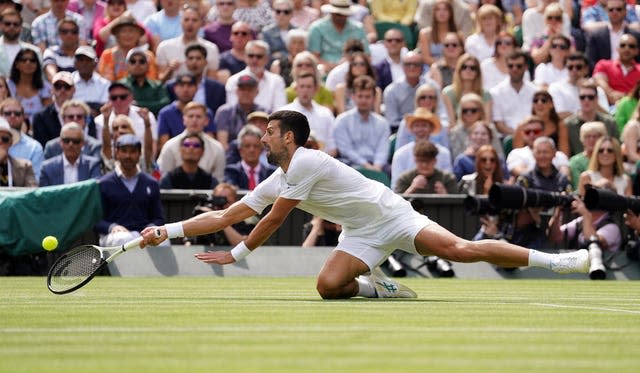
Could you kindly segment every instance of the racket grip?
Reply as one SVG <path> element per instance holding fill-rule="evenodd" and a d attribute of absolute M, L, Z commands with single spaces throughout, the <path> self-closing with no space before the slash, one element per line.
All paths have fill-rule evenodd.
<path fill-rule="evenodd" d="M 142 242 L 144 238 L 143 237 L 139 237 L 135 239 L 125 243 L 124 245 L 123 243 L 123 248 L 125 251 L 130 249 L 137 248 L 139 247 Z"/>

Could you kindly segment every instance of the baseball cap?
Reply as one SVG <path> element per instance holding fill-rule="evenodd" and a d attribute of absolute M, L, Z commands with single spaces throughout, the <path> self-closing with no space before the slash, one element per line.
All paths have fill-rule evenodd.
<path fill-rule="evenodd" d="M 251 120 L 256 118 L 263 119 L 266 121 L 268 121 L 269 115 L 268 113 L 261 111 L 255 111 L 248 114 L 247 119 L 247 121 L 251 121 Z"/>
<path fill-rule="evenodd" d="M 80 46 L 76 49 L 75 54 L 75 56 L 85 56 L 91 59 L 95 60 L 97 57 L 97 55 L 95 51 L 92 47 L 88 46 Z"/>
<path fill-rule="evenodd" d="M 188 84 L 195 85 L 197 84 L 197 80 L 194 74 L 190 73 L 191 72 L 187 72 L 185 73 L 181 73 L 177 75 L 175 79 L 177 85 L 178 84 Z"/>
<path fill-rule="evenodd" d="M 244 74 L 246 75 L 241 75 L 238 79 L 237 86 L 245 86 L 254 87 L 258 86 L 258 81 L 253 76 L 249 74 Z"/>
<path fill-rule="evenodd" d="M 53 77 L 52 78 L 52 84 L 54 84 L 57 82 L 61 81 L 69 85 L 70 86 L 74 86 L 74 82 L 73 77 L 71 73 L 66 71 L 60 71 L 56 73 L 55 73 Z"/>
<path fill-rule="evenodd" d="M 141 147 L 141 142 L 138 137 L 132 134 L 124 134 L 120 136 L 119 136 L 117 140 L 116 141 L 116 146 L 117 148 L 127 146 L 134 146 Z"/>
<path fill-rule="evenodd" d="M 126 84 L 122 82 L 116 81 L 111 83 L 108 89 L 109 93 L 112 89 L 117 88 L 124 88 L 130 91 L 131 91 L 131 87 L 127 84 Z"/>
<path fill-rule="evenodd" d="M 126 56 L 126 60 L 128 61 L 135 55 L 142 55 L 147 61 L 146 49 L 141 47 L 137 47 L 130 49 Z"/>

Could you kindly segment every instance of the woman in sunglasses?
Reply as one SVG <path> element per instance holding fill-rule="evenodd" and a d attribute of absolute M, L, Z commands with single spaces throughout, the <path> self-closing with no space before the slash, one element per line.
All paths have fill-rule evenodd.
<path fill-rule="evenodd" d="M 598 187 L 612 186 L 618 194 L 628 196 L 632 195 L 632 182 L 629 176 L 625 174 L 620 144 L 618 140 L 609 136 L 602 137 L 597 141 L 587 169 L 580 176 L 578 191 L 581 196 L 584 196 L 586 185 L 592 185 Z"/>
<path fill-rule="evenodd" d="M 566 81 L 569 77 L 569 72 L 567 66 L 567 58 L 570 52 L 571 47 L 571 43 L 570 39 L 563 35 L 555 35 L 550 38 L 549 62 L 537 64 L 534 75 L 535 77 L 534 83 L 540 87 L 545 89 L 552 83 L 558 81 Z"/>
<path fill-rule="evenodd" d="M 469 147 L 472 143 L 471 135 L 472 129 L 477 122 L 486 122 L 487 118 L 487 113 L 485 112 L 482 98 L 478 95 L 474 93 L 468 93 L 461 98 L 458 110 L 458 120 L 455 126 L 449 129 L 449 145 L 452 157 L 454 160 L 463 153 L 467 152 Z M 493 125 L 488 125 L 491 133 L 489 137 L 489 143 L 499 150 L 499 155 L 503 156 L 502 147 L 498 138 L 497 132 Z M 475 153 L 478 147 L 485 144 L 483 143 L 477 145 L 471 154 Z"/>
<path fill-rule="evenodd" d="M 11 68 L 10 76 L 7 82 L 11 96 L 19 100 L 24 109 L 25 115 L 31 124 L 33 120 L 33 115 L 48 105 L 52 103 L 51 86 L 43 77 L 43 72 L 41 62 L 39 57 L 35 50 L 24 48 L 18 52 Z"/>
<path fill-rule="evenodd" d="M 464 53 L 464 39 L 461 34 L 454 32 L 450 32 L 446 34 L 443 43 L 443 54 L 431 67 L 426 75 L 438 83 L 440 87 L 445 87 L 453 83 L 453 76 L 458 60 Z"/>
<path fill-rule="evenodd" d="M 442 123 L 447 123 L 443 120 L 447 117 L 442 115 L 443 113 L 439 112 L 439 93 L 437 88 L 429 83 L 425 83 L 418 87 L 414 99 L 414 104 L 416 108 L 421 107 L 427 109 L 438 117 Z M 415 136 L 407 127 L 404 117 L 400 122 L 396 138 L 395 150 L 415 140 Z M 441 145 L 447 147 L 449 146 L 448 131 L 446 127 L 444 127 L 438 134 L 432 134 L 429 138 L 430 141 Z M 390 157 L 394 156 L 390 153 Z"/>
<path fill-rule="evenodd" d="M 453 77 L 453 81 L 451 85 L 447 86 L 442 90 L 443 96 L 443 101 L 447 110 L 449 121 L 449 127 L 452 128 L 456 123 L 458 118 L 457 114 L 461 97 L 466 94 L 470 93 L 474 93 L 482 97 L 484 109 L 485 113 L 492 113 L 492 99 L 491 94 L 482 88 L 482 75 L 480 69 L 480 63 L 477 58 L 467 53 L 466 53 L 459 58 Z"/>
<path fill-rule="evenodd" d="M 450 32 L 458 32 L 454 18 L 453 8 L 449 0 L 436 0 L 434 3 L 432 13 L 431 26 L 421 29 L 418 34 L 418 41 L 417 46 L 420 50 L 422 55 L 424 64 L 430 65 L 434 63 L 437 59 L 443 55 L 443 44 L 446 34 Z"/>
<path fill-rule="evenodd" d="M 565 155 L 570 156 L 570 152 L 568 132 L 563 120 L 560 118 L 555 109 L 552 97 L 546 90 L 539 90 L 533 96 L 532 114 L 544 119 L 544 130 L 542 136 L 546 136 L 552 138 L 557 145 L 558 150 L 564 153 Z M 525 146 L 524 135 L 516 130 L 513 140 L 513 148 Z"/>
<path fill-rule="evenodd" d="M 495 183 L 501 183 L 505 181 L 504 162 L 499 156 L 495 148 L 489 144 L 485 144 L 478 147 L 471 156 L 466 154 L 465 167 L 472 170 L 466 170 L 460 181 L 459 186 L 460 193 L 472 195 L 488 195 L 490 187 Z M 485 126 L 485 131 L 489 129 L 481 121 L 473 127 L 480 129 Z M 455 168 L 453 172 L 457 172 Z"/>
<path fill-rule="evenodd" d="M 563 25 L 564 19 L 562 6 L 557 3 L 551 3 L 544 9 L 544 29 L 540 32 L 536 30 L 537 33 L 531 41 L 530 50 L 532 60 L 536 65 L 547 62 L 552 55 L 551 52 L 553 48 L 552 37 L 556 35 L 563 35 Z M 569 46 L 573 45 L 573 40 L 569 39 Z"/>

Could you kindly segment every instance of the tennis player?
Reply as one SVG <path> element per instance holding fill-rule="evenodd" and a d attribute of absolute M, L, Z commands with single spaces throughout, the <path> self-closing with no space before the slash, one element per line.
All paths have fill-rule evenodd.
<path fill-rule="evenodd" d="M 260 221 L 245 240 L 229 251 L 214 251 L 196 254 L 197 258 L 203 262 L 223 265 L 240 261 L 265 242 L 280 226 L 292 210 L 297 207 L 313 215 L 342 225 L 343 233 L 339 243 L 322 268 L 317 280 L 317 290 L 324 299 L 348 298 L 356 296 L 387 298 L 413 298 L 417 295 L 409 288 L 385 277 L 378 267 L 396 248 L 422 256 L 434 255 L 457 262 L 485 261 L 504 267 L 538 266 L 560 273 L 588 272 L 589 255 L 586 250 L 557 254 L 544 253 L 496 240 L 468 241 L 456 236 L 425 216 L 414 211 L 409 202 L 382 184 L 368 179 L 352 168 L 319 151 L 303 148 L 310 131 L 307 117 L 295 111 L 277 111 L 270 116 L 266 132 L 262 139 L 268 154 L 268 161 L 280 167 L 274 173 L 243 198 L 225 210 L 205 213 L 180 222 L 145 228 L 142 232 L 144 239 L 143 245 L 157 245 L 165 239 L 213 233 L 261 212 L 272 203 L 272 208 Z"/>

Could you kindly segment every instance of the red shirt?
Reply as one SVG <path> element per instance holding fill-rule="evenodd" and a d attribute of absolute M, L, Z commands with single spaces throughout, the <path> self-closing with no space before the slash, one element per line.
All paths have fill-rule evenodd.
<path fill-rule="evenodd" d="M 607 76 L 609 86 L 613 89 L 620 92 L 627 93 L 633 88 L 640 79 L 640 64 L 636 63 L 634 65 L 625 75 L 623 71 L 621 63 L 617 60 L 601 60 L 596 63 L 593 73 L 594 77 L 597 73 L 601 73 Z"/>

